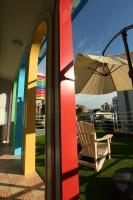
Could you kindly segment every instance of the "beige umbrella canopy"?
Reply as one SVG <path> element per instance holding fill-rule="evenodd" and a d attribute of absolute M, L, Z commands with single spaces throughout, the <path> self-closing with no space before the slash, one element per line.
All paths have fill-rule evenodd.
<path fill-rule="evenodd" d="M 122 55 L 118 56 L 100 56 L 84 54 L 79 54 L 76 56 L 75 67 L 74 66 L 75 73 L 75 77 L 76 93 L 95 94 L 104 94 L 109 93 L 115 91 L 120 91 L 129 90 L 133 89 L 131 79 L 129 78 L 128 71 L 129 71 L 127 59 L 123 56 Z"/>

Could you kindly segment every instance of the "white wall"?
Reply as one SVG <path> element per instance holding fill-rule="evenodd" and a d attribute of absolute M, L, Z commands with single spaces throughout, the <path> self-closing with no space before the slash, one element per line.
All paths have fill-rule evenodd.
<path fill-rule="evenodd" d="M 123 129 L 124 131 L 125 129 L 125 132 L 133 133 L 133 90 L 129 90 L 131 91 L 119 92 L 118 93 L 118 113 L 120 113 L 119 116 L 120 119 L 119 120 L 121 121 L 121 125 Z"/>
<path fill-rule="evenodd" d="M 7 80 L 4 80 L 0 79 L 0 141 L 2 137 L 2 140 L 6 139 L 5 138 L 7 126 L 7 122 L 8 112 L 9 101 L 10 91 L 12 86 L 12 82 Z"/>

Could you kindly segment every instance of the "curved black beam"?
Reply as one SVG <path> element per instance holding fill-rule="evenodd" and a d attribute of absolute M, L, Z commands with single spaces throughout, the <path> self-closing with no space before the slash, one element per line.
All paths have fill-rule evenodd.
<path fill-rule="evenodd" d="M 110 45 L 117 37 L 125 32 L 126 32 L 131 29 L 133 29 L 133 24 L 131 25 L 130 25 L 124 28 L 113 37 L 108 43 L 105 47 L 102 53 L 103 57 L 107 49 Z"/>
<path fill-rule="evenodd" d="M 132 87 L 133 85 L 133 70 L 132 63 L 129 50 L 127 39 L 127 31 L 131 29 L 133 29 L 133 24 L 131 25 L 130 25 L 124 28 L 113 37 L 108 43 L 104 49 L 102 53 L 103 57 L 105 53 L 105 52 L 111 43 L 120 35 L 122 36 L 123 41 L 124 45 L 127 58 L 129 68 L 129 72 L 128 73 L 132 83 Z"/>

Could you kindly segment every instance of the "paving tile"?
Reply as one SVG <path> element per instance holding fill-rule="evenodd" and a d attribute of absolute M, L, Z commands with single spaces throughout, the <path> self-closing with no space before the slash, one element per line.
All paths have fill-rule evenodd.
<path fill-rule="evenodd" d="M 44 182 L 40 179 L 40 177 L 39 176 L 35 176 L 27 179 L 27 184 L 30 186 L 38 186 Z"/>
<path fill-rule="evenodd" d="M 10 184 L 19 185 L 26 186 L 27 184 L 25 177 L 21 175 L 9 175 L 9 182 Z"/>
<path fill-rule="evenodd" d="M 13 195 L 14 199 L 23 200 L 34 200 L 35 199 L 34 196 L 30 190 L 26 190 L 26 189 L 23 191 L 19 192 L 15 195 L 14 196 Z"/>
<path fill-rule="evenodd" d="M 45 194 L 45 185 L 43 181 L 39 176 L 37 173 L 27 176 L 23 176 L 21 170 L 20 165 L 21 161 L 19 157 L 18 156 L 8 155 L 8 153 L 11 152 L 11 151 L 7 149 L 6 151 L 7 146 L 6 147 L 1 153 L 0 158 L 0 200 L 25 200 L 45 200 L 44 196 Z M 4 155 L 4 151 L 5 149 L 5 153 Z M 3 151 L 3 156 L 2 154 Z"/>
<path fill-rule="evenodd" d="M 0 185 L 3 183 L 7 183 L 8 184 L 9 183 L 9 179 L 8 174 L 4 173 L 0 173 Z"/>
<path fill-rule="evenodd" d="M 40 195 L 39 194 L 36 198 L 36 200 L 45 200 L 44 194 Z"/>
<path fill-rule="evenodd" d="M 8 188 L 0 188 L 0 199 L 2 199 L 2 197 L 10 197 L 11 195 L 11 190 Z"/>
<path fill-rule="evenodd" d="M 20 192 L 22 192 L 26 189 L 22 187 L 21 188 L 15 187 L 11 187 L 11 192 L 12 196 L 17 196 L 17 195 L 22 193 Z"/>

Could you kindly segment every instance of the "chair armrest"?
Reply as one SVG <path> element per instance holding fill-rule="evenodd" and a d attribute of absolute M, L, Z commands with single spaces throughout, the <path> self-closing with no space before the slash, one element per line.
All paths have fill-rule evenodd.
<path fill-rule="evenodd" d="M 104 141 L 105 140 L 110 140 L 110 143 L 113 136 L 112 134 L 108 134 L 104 136 L 105 137 L 99 138 L 94 142 Z"/>

